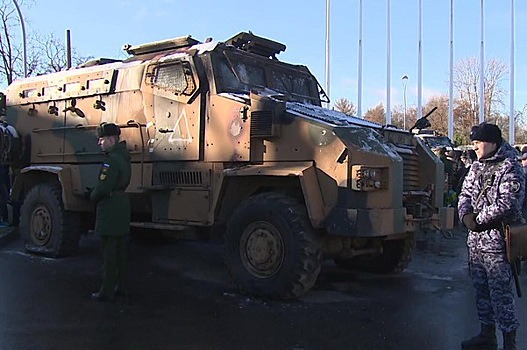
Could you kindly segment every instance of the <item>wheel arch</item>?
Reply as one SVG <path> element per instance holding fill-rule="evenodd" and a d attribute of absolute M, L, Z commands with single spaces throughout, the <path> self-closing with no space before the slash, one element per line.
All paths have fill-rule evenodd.
<path fill-rule="evenodd" d="M 66 168 L 58 166 L 31 166 L 21 169 L 20 172 L 16 176 L 12 188 L 12 197 L 18 201 L 22 202 L 25 196 L 31 188 L 39 184 L 46 183 L 57 185 L 61 188 L 61 193 L 63 205 L 66 210 L 72 210 L 72 204 L 76 200 L 71 190 L 71 174 L 69 168 Z"/>
<path fill-rule="evenodd" d="M 251 196 L 266 192 L 276 191 L 284 193 L 297 199 L 305 205 L 311 225 L 315 228 L 323 227 L 325 219 L 330 211 L 328 207 L 336 198 L 336 182 L 334 186 L 335 191 L 332 191 L 330 182 L 320 180 L 318 173 L 319 169 L 310 163 L 302 165 L 286 166 L 279 164 L 275 166 L 263 165 L 257 165 L 245 167 L 241 170 L 231 170 L 225 171 L 218 196 L 215 200 L 215 222 L 221 225 L 225 224 L 229 217 L 240 203 Z"/>
<path fill-rule="evenodd" d="M 223 179 L 222 183 L 214 209 L 214 221 L 216 226 L 224 227 L 232 214 L 241 203 L 248 198 L 256 195 L 262 193 L 274 191 L 287 193 L 291 196 L 303 201 L 302 192 L 300 188 L 300 183 L 298 177 L 283 178 L 275 176 L 257 175 L 244 175 L 246 176 L 227 177 Z M 220 230 L 217 234 L 222 234 Z"/>

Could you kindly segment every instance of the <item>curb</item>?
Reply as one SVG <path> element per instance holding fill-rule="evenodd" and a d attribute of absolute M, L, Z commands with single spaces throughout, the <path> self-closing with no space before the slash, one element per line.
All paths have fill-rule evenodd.
<path fill-rule="evenodd" d="M 10 226 L 0 226 L 0 245 L 5 243 L 18 234 L 18 227 Z"/>

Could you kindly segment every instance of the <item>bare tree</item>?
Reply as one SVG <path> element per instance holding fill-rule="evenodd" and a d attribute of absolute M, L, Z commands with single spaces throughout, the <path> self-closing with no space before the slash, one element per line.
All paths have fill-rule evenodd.
<path fill-rule="evenodd" d="M 37 68 L 37 74 L 44 74 L 63 70 L 67 68 L 67 50 L 63 41 L 57 38 L 55 34 L 51 33 L 42 38 L 35 39 L 37 45 L 36 49 L 41 53 Z M 87 61 L 93 57 L 86 57 L 80 56 L 74 47 L 72 50 L 72 65 L 76 66 Z"/>
<path fill-rule="evenodd" d="M 465 58 L 456 64 L 454 70 L 454 78 L 453 82 L 458 94 L 458 101 L 464 111 L 471 120 L 472 125 L 477 124 L 479 119 L 479 94 L 480 76 L 479 61 L 475 58 Z M 484 108 L 485 120 L 494 121 L 499 115 L 499 111 L 503 104 L 504 89 L 500 85 L 501 81 L 508 72 L 507 66 L 503 62 L 493 59 L 489 59 L 486 63 L 484 71 Z"/>
<path fill-rule="evenodd" d="M 23 69 L 21 40 L 17 35 L 20 31 L 20 20 L 12 1 L 0 0 L 0 57 L 1 61 L 0 72 L 3 79 L 9 85 L 17 76 L 21 76 Z"/>
<path fill-rule="evenodd" d="M 524 105 L 522 109 L 516 112 L 515 119 L 515 132 L 516 144 L 527 144 L 527 125 L 526 121 L 527 113 L 527 104 L 525 105 Z M 507 134 L 506 137 L 508 136 Z"/>
<path fill-rule="evenodd" d="M 349 100 L 344 98 L 339 98 L 341 99 L 336 100 L 334 106 L 335 109 L 347 115 L 353 116 L 356 115 L 356 108 L 353 103 Z"/>
<path fill-rule="evenodd" d="M 23 39 L 20 34 L 21 22 L 12 0 L 0 0 L 0 85 L 9 85 L 17 78 L 22 77 L 24 69 L 23 65 L 22 48 Z M 58 40 L 54 34 L 39 36 L 30 33 L 26 33 L 27 54 L 26 61 L 27 72 L 28 76 L 59 71 L 65 69 L 67 64 L 66 51 L 65 44 Z M 77 53 L 76 49 L 72 49 L 72 61 L 73 65 L 77 65 L 86 61 L 92 57 L 82 57 Z M 30 3 L 35 0 L 18 0 L 18 4 L 22 6 Z"/>

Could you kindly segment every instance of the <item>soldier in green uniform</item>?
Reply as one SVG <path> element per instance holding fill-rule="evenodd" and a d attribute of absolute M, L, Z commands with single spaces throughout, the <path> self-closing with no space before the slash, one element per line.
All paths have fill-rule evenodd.
<path fill-rule="evenodd" d="M 103 263 L 102 267 L 103 277 L 102 285 L 99 291 L 91 295 L 94 301 L 114 302 L 115 296 L 124 295 L 124 279 L 127 243 L 129 233 L 130 215 L 130 201 L 125 191 L 130 182 L 131 172 L 130 155 L 125 141 L 120 141 L 120 130 L 118 126 L 112 123 L 103 123 L 97 128 L 98 144 L 106 154 L 106 158 L 101 167 L 97 184 L 90 194 L 90 199 L 97 204 L 96 213 L 95 234 L 101 237 L 102 245 Z"/>

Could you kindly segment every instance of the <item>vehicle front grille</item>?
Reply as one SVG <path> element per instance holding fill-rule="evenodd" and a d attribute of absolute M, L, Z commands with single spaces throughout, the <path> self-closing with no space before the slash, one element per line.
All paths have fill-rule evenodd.
<path fill-rule="evenodd" d="M 416 152 L 415 147 L 400 147 L 399 145 L 398 150 L 399 155 L 403 158 L 403 204 L 406 209 L 408 214 L 415 218 L 430 218 L 433 213 L 431 210 L 429 193 L 423 190 L 420 185 L 419 176 L 419 162 L 418 155 Z"/>
<path fill-rule="evenodd" d="M 271 137 L 273 132 L 272 127 L 272 112 L 263 110 L 264 111 L 253 111 L 251 114 L 251 126 L 250 131 L 251 137 Z"/>
<path fill-rule="evenodd" d="M 411 191 L 420 190 L 419 181 L 419 165 L 418 156 L 414 149 L 406 148 L 404 152 L 399 152 L 399 154 L 403 159 L 403 191 Z"/>
<path fill-rule="evenodd" d="M 162 185 L 175 186 L 173 185 L 184 186 L 201 186 L 203 183 L 202 171 L 160 171 L 157 175 L 159 184 Z"/>

